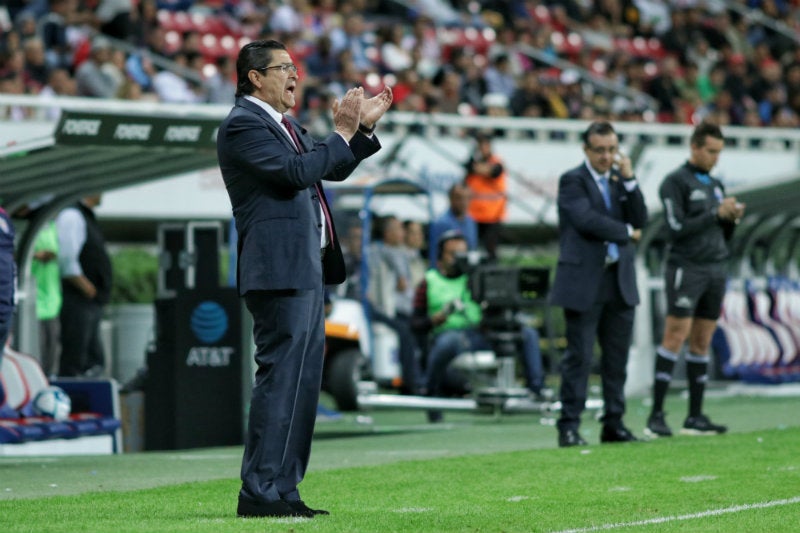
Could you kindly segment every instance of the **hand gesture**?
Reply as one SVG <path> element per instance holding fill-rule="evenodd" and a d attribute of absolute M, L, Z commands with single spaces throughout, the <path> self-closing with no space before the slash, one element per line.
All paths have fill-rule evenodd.
<path fill-rule="evenodd" d="M 634 174 L 631 160 L 628 156 L 621 152 L 617 152 L 613 166 L 617 169 L 620 176 L 624 179 L 629 179 L 633 178 Z M 616 173 L 612 172 L 611 174 L 611 178 L 616 180 Z"/>
<path fill-rule="evenodd" d="M 366 128 L 372 128 L 374 125 L 390 107 L 393 100 L 393 93 L 387 85 L 380 94 L 368 99 L 363 99 L 362 103 L 361 122 Z"/>
<path fill-rule="evenodd" d="M 730 221 L 737 221 L 744 214 L 744 204 L 738 203 L 735 197 L 731 196 L 723 199 L 719 205 L 717 211 L 717 215 L 720 219 Z"/>
<path fill-rule="evenodd" d="M 361 113 L 363 98 L 363 88 L 354 88 L 347 91 L 340 101 L 335 99 L 332 104 L 333 118 L 335 131 L 342 135 L 348 141 L 354 136 L 358 129 Z"/>

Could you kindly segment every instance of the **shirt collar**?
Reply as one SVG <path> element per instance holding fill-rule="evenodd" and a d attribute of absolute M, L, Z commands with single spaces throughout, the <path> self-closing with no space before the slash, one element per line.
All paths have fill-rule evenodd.
<path fill-rule="evenodd" d="M 584 164 L 597 184 L 599 180 L 604 177 L 608 180 L 610 177 L 610 172 L 603 174 L 598 173 L 591 165 L 588 160 Z"/>
<path fill-rule="evenodd" d="M 244 98 L 254 103 L 263 109 L 280 125 L 283 115 L 275 110 L 271 105 L 251 95 L 244 95 Z"/>

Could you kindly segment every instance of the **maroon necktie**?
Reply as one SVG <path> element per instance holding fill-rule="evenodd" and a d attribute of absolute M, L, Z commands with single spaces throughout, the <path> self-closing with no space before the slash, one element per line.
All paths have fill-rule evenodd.
<path fill-rule="evenodd" d="M 334 248 L 334 243 L 332 223 L 327 204 L 324 198 L 324 194 L 321 185 L 315 182 L 314 186 L 317 192 L 324 217 L 325 217 L 327 231 L 331 248 Z M 300 153 L 304 152 L 303 147 L 292 125 L 285 116 L 282 116 L 281 123 L 284 125 L 293 141 L 297 151 Z"/>

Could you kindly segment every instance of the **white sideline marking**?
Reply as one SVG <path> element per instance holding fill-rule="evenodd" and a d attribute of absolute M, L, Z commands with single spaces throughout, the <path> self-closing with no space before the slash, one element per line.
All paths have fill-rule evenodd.
<path fill-rule="evenodd" d="M 698 475 L 696 476 L 685 476 L 680 478 L 680 482 L 692 483 L 696 483 L 705 481 L 709 481 L 717 479 L 717 476 L 711 475 Z"/>
<path fill-rule="evenodd" d="M 559 531 L 554 533 L 582 533 L 623 528 L 629 527 L 659 524 L 676 521 L 681 521 L 733 513 L 744 511 L 789 505 L 793 504 L 800 503 L 800 496 L 791 498 L 750 504 L 737 505 L 730 507 L 682 515 L 670 516 L 637 521 L 616 523 L 580 528 Z"/>

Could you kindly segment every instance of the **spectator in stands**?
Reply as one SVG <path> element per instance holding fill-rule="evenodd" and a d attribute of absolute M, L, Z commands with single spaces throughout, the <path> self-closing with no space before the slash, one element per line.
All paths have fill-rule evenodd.
<path fill-rule="evenodd" d="M 448 191 L 449 209 L 431 223 L 430 232 L 429 253 L 430 267 L 436 267 L 438 244 L 439 240 L 444 233 L 454 230 L 459 231 L 466 241 L 468 250 L 477 250 L 478 244 L 478 227 L 476 221 L 469 215 L 470 189 L 462 182 L 455 182 Z"/>
<path fill-rule="evenodd" d="M 500 240 L 502 224 L 505 219 L 507 199 L 506 190 L 506 172 L 502 161 L 499 156 L 494 153 L 491 138 L 486 134 L 478 132 L 475 136 L 475 148 L 465 166 L 466 172 L 465 183 L 470 190 L 469 215 L 477 222 L 480 243 L 486 250 L 490 259 L 494 260 L 497 256 L 497 248 Z"/>
<path fill-rule="evenodd" d="M 484 73 L 488 93 L 496 93 L 504 95 L 508 100 L 512 97 L 517 86 L 516 79 L 511 69 L 511 64 L 508 54 L 502 53 L 494 58 Z"/>
<path fill-rule="evenodd" d="M 460 74 L 453 70 L 449 70 L 444 73 L 440 87 L 437 93 L 438 111 L 442 113 L 458 114 L 462 101 L 462 96 L 461 92 L 462 84 L 462 78 Z"/>
<path fill-rule="evenodd" d="M 37 32 L 42 38 L 46 52 L 48 65 L 52 68 L 61 68 L 70 69 L 72 65 L 72 48 L 67 37 L 67 28 L 76 10 L 77 0 L 50 0 L 48 13 L 39 20 Z"/>
<path fill-rule="evenodd" d="M 159 100 L 163 102 L 182 103 L 197 103 L 203 100 L 203 97 L 193 88 L 193 84 L 183 76 L 173 71 L 162 68 L 158 70 L 157 74 L 153 77 L 153 88 L 158 96 Z M 187 56 L 182 52 L 176 52 L 171 58 L 175 64 L 188 70 L 189 69 Z"/>
<path fill-rule="evenodd" d="M 641 229 L 647 221 L 647 211 L 642 193 L 635 179 L 630 159 L 618 153 L 619 141 L 613 126 L 606 121 L 595 121 L 582 134 L 585 162 L 563 174 L 559 179 L 558 198 L 560 253 L 553 286 L 550 295 L 551 304 L 564 307 L 567 345 L 561 364 L 561 415 L 557 423 L 559 447 L 581 446 L 587 444 L 578 431 L 587 396 L 589 375 L 594 354 L 595 339 L 599 344 L 602 352 L 601 366 L 604 406 L 603 427 L 600 439 L 602 443 L 636 441 L 635 437 L 624 425 L 626 368 L 632 336 L 635 307 L 639 303 L 634 262 L 635 251 L 633 245 L 641 237 Z"/>
<path fill-rule="evenodd" d="M 235 64 L 230 57 L 226 55 L 222 55 L 215 60 L 215 71 L 213 75 L 206 80 L 207 102 L 217 104 L 228 104 L 233 105 L 235 98 L 236 86 L 233 80 L 235 75 Z"/>
<path fill-rule="evenodd" d="M 539 77 L 539 73 L 535 70 L 530 70 L 525 72 L 521 81 L 511 98 L 510 103 L 511 114 L 518 117 L 542 117 L 546 104 L 541 94 L 541 89 Z"/>
<path fill-rule="evenodd" d="M 374 36 L 366 27 L 363 16 L 357 13 L 353 13 L 345 19 L 342 38 L 333 41 L 335 51 L 347 50 L 356 70 L 360 72 L 364 72 L 370 69 L 374 66 L 369 56 L 369 49 L 371 45 L 369 38 Z"/>
<path fill-rule="evenodd" d="M 110 301 L 112 278 L 112 266 L 101 229 L 93 210 L 101 203 L 101 194 L 86 196 L 78 203 L 61 211 L 56 219 L 59 251 L 58 264 L 61 273 L 63 300 L 60 316 L 62 348 L 60 366 L 60 376 L 78 376 L 97 377 L 105 373 L 105 354 L 101 340 L 99 328 L 104 306 Z"/>
<path fill-rule="evenodd" d="M 361 161 L 381 149 L 373 128 L 391 105 L 392 93 L 388 87 L 377 96 L 366 99 L 360 87 L 332 105 L 336 130 L 318 142 L 286 114 L 297 104 L 298 69 L 285 45 L 273 40 L 255 40 L 242 47 L 237 58 L 237 102 L 217 133 L 218 158 L 239 231 L 238 289 L 253 317 L 257 370 L 249 412 L 250 419 L 242 465 L 237 511 L 238 517 L 312 517 L 329 512 L 310 508 L 301 500 L 298 486 L 305 474 L 309 459 L 323 365 L 324 337 L 323 297 L 325 284 L 339 284 L 345 280 L 344 264 L 321 180 L 345 180 Z"/>
<path fill-rule="evenodd" d="M 390 24 L 380 29 L 379 34 L 382 41 L 380 52 L 381 62 L 384 69 L 389 72 L 398 72 L 412 67 L 412 57 L 410 49 L 406 48 L 404 41 L 404 30 L 402 25 L 396 24 Z"/>
<path fill-rule="evenodd" d="M 49 98 L 65 96 L 77 96 L 77 90 L 75 80 L 69 76 L 69 72 L 64 69 L 58 68 L 51 71 L 48 78 L 48 82 L 42 89 L 39 94 L 40 97 L 45 99 Z M 57 121 L 61 114 L 61 107 L 51 107 L 46 110 L 45 115 L 48 120 Z"/>
<path fill-rule="evenodd" d="M 659 190 L 668 230 L 669 253 L 665 275 L 667 310 L 662 341 L 656 352 L 652 410 L 647 422 L 646 433 L 654 437 L 667 437 L 673 434 L 665 419 L 663 408 L 673 369 L 685 342 L 690 341 L 686 358 L 686 371 L 689 390 L 689 410 L 681 432 L 688 434 L 721 434 L 728 428 L 715 424 L 703 413 L 702 408 L 709 358 L 710 343 L 720 314 L 726 286 L 726 262 L 730 254 L 729 243 L 737 223 L 743 217 L 745 207 L 732 196 L 726 196 L 722 182 L 709 176 L 724 146 L 724 137 L 719 126 L 704 121 L 695 128 L 690 141 L 690 158 L 664 179 Z"/>
<path fill-rule="evenodd" d="M 39 37 L 32 37 L 27 39 L 23 42 L 24 56 L 24 76 L 28 81 L 28 85 L 33 87 L 33 92 L 37 92 L 48 83 L 49 74 L 51 69 L 46 62 L 44 43 Z"/>
<path fill-rule="evenodd" d="M 155 0 L 139 0 L 136 8 L 131 13 L 131 20 L 129 40 L 134 46 L 141 47 L 146 47 L 148 36 L 153 28 L 157 28 L 159 24 L 158 17 L 158 10 Z"/>
<path fill-rule="evenodd" d="M 460 94 L 462 103 L 468 104 L 470 108 L 470 114 L 482 114 L 484 111 L 483 100 L 488 91 L 487 83 L 483 75 L 483 70 L 475 63 L 471 57 L 462 54 L 460 59 L 463 70 L 460 71 L 462 84 Z"/>
<path fill-rule="evenodd" d="M 96 22 L 101 32 L 111 37 L 121 40 L 127 40 L 132 31 L 131 14 L 133 10 L 133 0 L 100 0 L 97 5 L 95 12 Z"/>
<path fill-rule="evenodd" d="M 414 20 L 412 27 L 412 37 L 414 44 L 414 49 L 418 55 L 415 58 L 415 65 L 417 70 L 420 75 L 427 78 L 433 75 L 438 69 L 442 60 L 442 46 L 437 36 L 434 21 L 422 14 Z"/>
<path fill-rule="evenodd" d="M 428 270 L 424 279 L 416 289 L 414 300 L 413 329 L 420 335 L 429 335 L 430 348 L 428 352 L 426 368 L 428 395 L 438 396 L 443 394 L 448 365 L 463 351 L 491 350 L 492 346 L 482 327 L 482 311 L 480 305 L 473 300 L 468 284 L 468 275 L 460 270 L 457 261 L 458 256 L 467 252 L 467 242 L 458 231 L 449 231 L 442 235 L 437 246 L 437 267 Z M 521 357 L 524 368 L 526 385 L 533 395 L 538 396 L 542 391 L 544 380 L 542 368 L 538 333 L 531 327 L 520 325 L 521 339 Z M 442 417 L 439 411 L 429 411 L 428 415 L 431 422 L 440 422 Z"/>
<path fill-rule="evenodd" d="M 106 38 L 96 37 L 92 42 L 90 56 L 77 69 L 75 77 L 78 95 L 101 98 L 114 98 L 120 85 L 119 79 L 109 74 L 109 68 L 105 65 L 110 62 L 112 50 L 110 43 Z"/>
<path fill-rule="evenodd" d="M 14 305 L 14 292 L 16 279 L 16 267 L 14 259 L 14 228 L 10 218 L 4 210 L 0 207 L 0 362 L 2 358 L 2 354 L 11 330 Z"/>
<path fill-rule="evenodd" d="M 334 52 L 329 34 L 323 34 L 318 37 L 311 53 L 305 60 L 307 73 L 311 81 L 316 84 L 324 85 L 332 81 L 336 76 L 341 66 L 338 54 Z"/>
<path fill-rule="evenodd" d="M 685 118 L 678 114 L 681 110 L 679 99 L 681 95 L 677 82 L 679 77 L 678 71 L 679 67 L 677 60 L 673 56 L 668 56 L 660 62 L 660 72 L 650 83 L 649 93 L 656 99 L 662 122 L 686 122 Z"/>

